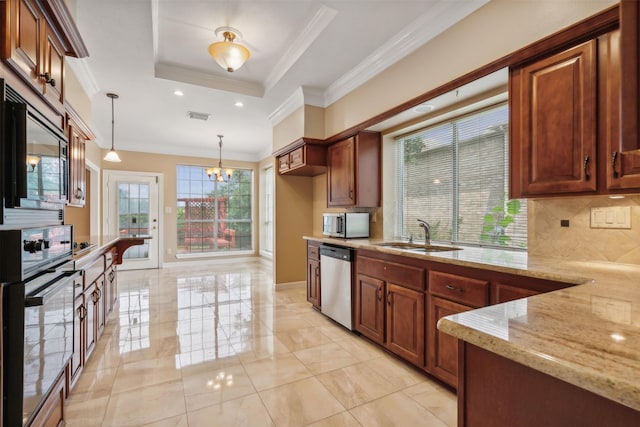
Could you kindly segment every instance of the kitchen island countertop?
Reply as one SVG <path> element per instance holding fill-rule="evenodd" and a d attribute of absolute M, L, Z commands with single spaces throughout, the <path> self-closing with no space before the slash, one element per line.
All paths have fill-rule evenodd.
<path fill-rule="evenodd" d="M 304 237 L 309 240 L 414 257 L 452 264 L 474 267 L 576 284 L 572 287 L 544 294 L 444 317 L 437 323 L 440 330 L 479 347 L 624 405 L 640 411 L 640 266 L 605 262 L 571 261 L 527 255 L 526 253 L 465 246 L 462 251 L 434 253 L 427 255 L 375 245 L 376 241 L 366 239 L 350 240 Z"/>

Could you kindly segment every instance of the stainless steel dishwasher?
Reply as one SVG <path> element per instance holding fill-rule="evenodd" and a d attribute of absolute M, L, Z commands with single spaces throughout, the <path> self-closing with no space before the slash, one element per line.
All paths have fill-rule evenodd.
<path fill-rule="evenodd" d="M 321 312 L 352 331 L 352 313 L 351 309 L 352 305 L 351 301 L 352 291 L 352 266 L 353 250 L 349 248 L 325 245 L 320 245 L 320 252 L 321 280 Z"/>

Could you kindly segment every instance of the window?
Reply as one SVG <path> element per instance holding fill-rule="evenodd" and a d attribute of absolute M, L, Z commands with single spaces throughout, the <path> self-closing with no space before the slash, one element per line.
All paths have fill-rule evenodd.
<path fill-rule="evenodd" d="M 210 180 L 206 173 L 206 167 L 177 165 L 177 229 L 178 253 L 195 253 L 241 251 L 252 250 L 253 171 L 249 169 L 235 169 L 230 182 L 218 182 Z"/>
<path fill-rule="evenodd" d="M 431 226 L 431 240 L 525 249 L 527 243 L 526 200 L 507 200 L 508 190 L 508 108 L 505 103 L 444 122 L 396 139 L 398 199 L 396 217 L 396 234 L 407 237 L 412 235 L 418 237 L 424 235 L 415 219 L 425 219 Z"/>

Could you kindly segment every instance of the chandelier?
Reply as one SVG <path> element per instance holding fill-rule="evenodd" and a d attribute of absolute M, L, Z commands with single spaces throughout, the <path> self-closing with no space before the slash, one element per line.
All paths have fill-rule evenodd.
<path fill-rule="evenodd" d="M 208 48 L 210 56 L 224 69 L 230 73 L 240 68 L 250 58 L 250 51 L 244 46 L 233 41 L 237 38 L 241 40 L 242 36 L 239 31 L 231 27 L 221 27 L 214 30 L 217 37 L 221 32 L 224 40 L 219 42 L 212 43 Z"/>
<path fill-rule="evenodd" d="M 223 143 L 222 141 L 223 135 L 216 135 L 219 139 L 219 160 L 217 168 L 207 168 L 206 173 L 210 179 L 212 179 L 217 182 L 228 182 L 231 178 L 233 173 L 233 169 L 228 168 L 223 170 L 222 163 L 222 157 L 221 152 Z"/>

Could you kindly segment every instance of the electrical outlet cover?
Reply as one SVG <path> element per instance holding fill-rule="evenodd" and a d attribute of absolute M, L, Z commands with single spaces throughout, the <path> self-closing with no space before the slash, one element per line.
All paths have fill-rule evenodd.
<path fill-rule="evenodd" d="M 590 227 L 593 228 L 622 229 L 631 229 L 631 207 L 627 206 L 625 207 L 597 207 L 591 208 L 591 216 Z"/>

